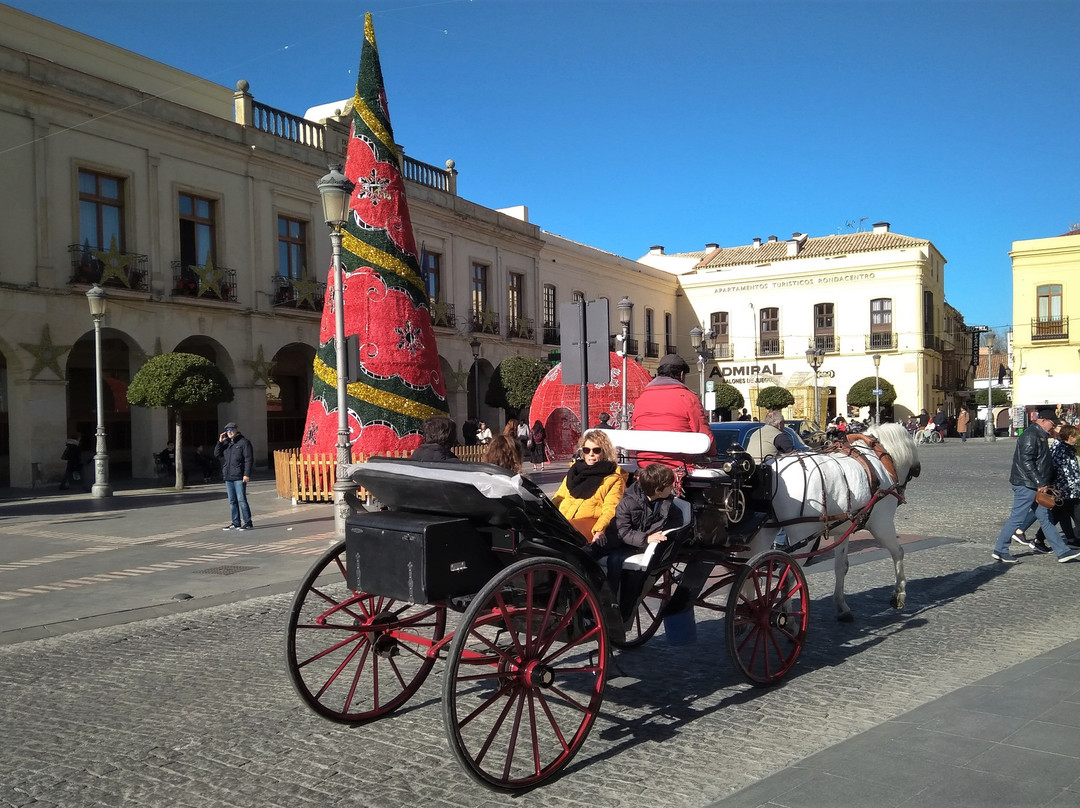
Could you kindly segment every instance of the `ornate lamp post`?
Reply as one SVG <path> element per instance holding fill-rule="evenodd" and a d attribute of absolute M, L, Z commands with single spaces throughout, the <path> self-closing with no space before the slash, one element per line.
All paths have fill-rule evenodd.
<path fill-rule="evenodd" d="M 351 462 L 351 449 L 349 437 L 347 396 L 343 286 L 341 257 L 342 229 L 349 217 L 349 202 L 354 185 L 341 173 L 342 165 L 328 165 L 329 172 L 318 181 L 317 186 L 320 193 L 325 222 L 331 229 L 330 235 L 333 253 L 333 274 L 335 326 L 338 428 L 336 480 L 334 486 L 335 531 L 338 538 L 345 538 L 345 521 L 351 510 L 348 500 L 355 495 L 356 483 L 346 476 L 345 469 Z"/>
<path fill-rule="evenodd" d="M 875 385 L 874 389 L 875 401 L 875 417 L 874 422 L 876 426 L 880 424 L 880 398 L 881 390 L 880 386 L 879 373 L 881 358 L 881 354 L 874 354 L 872 358 L 875 366 Z"/>
<path fill-rule="evenodd" d="M 106 450 L 106 435 L 103 411 L 103 379 L 101 333 L 101 321 L 107 311 L 107 293 L 101 286 L 94 284 L 86 294 L 94 324 L 95 342 L 96 392 L 97 425 L 96 432 L 96 448 L 94 458 L 95 477 L 91 492 L 94 497 L 110 497 L 113 492 L 109 482 L 108 457 Z"/>
<path fill-rule="evenodd" d="M 813 388 L 814 402 L 813 409 L 815 426 L 820 428 L 819 411 L 819 400 L 817 378 L 818 380 L 818 371 L 823 363 L 825 352 L 823 347 L 817 347 L 810 345 L 806 351 L 806 358 L 813 371 Z"/>
<path fill-rule="evenodd" d="M 475 416 L 479 421 L 480 417 L 479 371 L 478 360 L 480 355 L 481 343 L 475 335 L 469 344 L 472 351 L 473 360 L 474 382 L 474 396 Z"/>
<path fill-rule="evenodd" d="M 992 397 L 993 371 L 993 350 L 996 336 L 992 333 L 987 333 L 985 337 L 988 357 L 987 362 L 988 381 L 987 388 L 987 404 L 984 433 L 984 439 L 987 441 L 996 441 L 996 436 L 994 431 Z"/>
<path fill-rule="evenodd" d="M 698 360 L 700 396 L 703 408 L 705 404 L 705 366 L 707 359 L 711 357 L 711 349 L 710 340 L 716 336 L 712 330 L 707 331 L 696 326 L 690 332 L 691 345 L 697 354 Z"/>
<path fill-rule="evenodd" d="M 617 305 L 622 331 L 621 337 L 622 343 L 620 353 L 622 361 L 621 378 L 621 397 L 620 428 L 624 430 L 629 429 L 630 423 L 627 408 L 626 356 L 628 336 L 633 304 L 625 295 Z"/>

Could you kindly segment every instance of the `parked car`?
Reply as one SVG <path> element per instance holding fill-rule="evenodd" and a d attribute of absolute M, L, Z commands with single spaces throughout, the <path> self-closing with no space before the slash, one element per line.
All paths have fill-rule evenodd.
<path fill-rule="evenodd" d="M 812 419 L 795 419 L 793 420 L 784 420 L 785 426 L 792 428 L 802 439 L 807 446 L 817 449 L 822 448 L 828 443 L 825 431 L 820 428 Z"/>
<path fill-rule="evenodd" d="M 753 421 L 732 421 L 730 422 L 717 422 L 710 425 L 717 451 L 723 453 L 730 451 L 731 447 L 737 444 L 741 449 L 745 450 L 749 444 L 750 437 L 763 426 L 763 422 Z M 785 425 L 784 430 L 792 439 L 796 450 L 810 450 L 809 446 L 805 443 L 796 431 L 789 426 Z"/>

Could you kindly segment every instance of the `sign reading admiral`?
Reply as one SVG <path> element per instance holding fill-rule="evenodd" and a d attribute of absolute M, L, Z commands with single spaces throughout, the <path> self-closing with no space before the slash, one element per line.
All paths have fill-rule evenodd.
<path fill-rule="evenodd" d="M 709 378 L 720 377 L 725 383 L 757 383 L 773 381 L 780 375 L 776 368 L 776 363 L 771 364 L 736 366 L 730 365 L 721 366 L 717 365 L 713 367 L 709 374 Z"/>

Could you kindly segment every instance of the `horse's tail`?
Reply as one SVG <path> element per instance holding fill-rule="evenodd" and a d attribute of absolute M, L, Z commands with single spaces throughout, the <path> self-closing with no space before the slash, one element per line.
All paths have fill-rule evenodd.
<path fill-rule="evenodd" d="M 868 431 L 879 441 L 891 457 L 899 478 L 896 483 L 903 485 L 910 474 L 917 476 L 920 465 L 917 448 L 913 439 L 904 426 L 894 423 L 883 423 Z"/>

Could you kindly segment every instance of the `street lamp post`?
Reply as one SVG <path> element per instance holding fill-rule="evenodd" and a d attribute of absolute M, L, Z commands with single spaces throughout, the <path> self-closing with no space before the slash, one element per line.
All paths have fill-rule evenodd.
<path fill-rule="evenodd" d="M 880 394 L 881 390 L 880 386 L 879 373 L 881 358 L 881 354 L 874 354 L 872 358 L 875 366 L 875 385 L 874 389 L 875 401 L 875 417 L 874 422 L 876 426 L 880 426 Z"/>
<path fill-rule="evenodd" d="M 96 396 L 97 423 L 94 462 L 95 475 L 92 491 L 93 497 L 110 497 L 113 492 L 109 482 L 108 457 L 106 449 L 106 433 L 104 423 L 103 398 L 103 378 L 101 332 L 101 321 L 107 310 L 107 294 L 101 286 L 94 284 L 86 294 L 94 324 L 95 340 Z"/>
<path fill-rule="evenodd" d="M 995 339 L 995 335 L 991 333 L 987 333 L 985 338 L 988 356 L 987 361 L 988 382 L 987 389 L 987 405 L 984 432 L 984 437 L 985 441 L 996 441 L 996 436 L 994 433 L 993 416 L 992 395 L 993 373 L 993 350 Z"/>
<path fill-rule="evenodd" d="M 806 351 L 806 357 L 808 364 L 812 367 L 813 375 L 813 391 L 814 399 L 813 410 L 815 427 L 820 428 L 819 413 L 819 400 L 817 378 L 818 380 L 818 371 L 822 364 L 825 352 L 823 348 L 810 345 Z"/>
<path fill-rule="evenodd" d="M 354 185 L 341 172 L 343 166 L 331 164 L 328 173 L 317 182 L 326 223 L 331 229 L 330 236 L 332 244 L 336 355 L 338 429 L 336 446 L 337 456 L 336 479 L 334 485 L 335 532 L 338 538 L 345 538 L 345 521 L 351 510 L 350 501 L 355 495 L 356 483 L 348 477 L 345 470 L 351 462 L 351 447 L 349 438 L 343 286 L 341 256 L 342 235 L 341 231 L 348 219 L 350 198 Z"/>
<path fill-rule="evenodd" d="M 626 372 L 628 335 L 632 312 L 633 303 L 625 296 L 617 305 L 622 331 L 622 343 L 620 353 L 622 361 L 621 376 L 621 397 L 620 428 L 624 430 L 629 429 L 630 423 L 627 408 L 627 387 Z"/>
<path fill-rule="evenodd" d="M 695 326 L 690 332 L 691 346 L 697 353 L 699 376 L 700 398 L 704 409 L 705 406 L 705 363 L 710 356 L 711 348 L 710 342 L 715 336 L 714 332 Z"/>
<path fill-rule="evenodd" d="M 475 418 L 479 421 L 480 417 L 479 370 L 478 360 L 480 355 L 481 343 L 475 335 L 469 344 L 472 351 L 473 358 L 474 384 L 474 394 Z"/>

